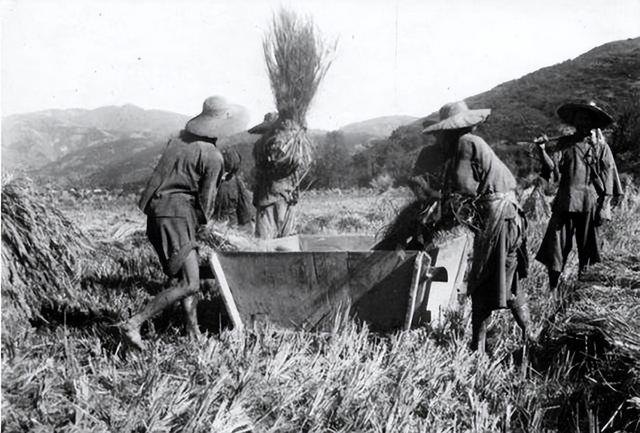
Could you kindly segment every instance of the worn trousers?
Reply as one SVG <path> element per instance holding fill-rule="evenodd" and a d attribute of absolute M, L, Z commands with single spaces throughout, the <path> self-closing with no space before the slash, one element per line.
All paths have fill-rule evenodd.
<path fill-rule="evenodd" d="M 598 233 L 598 229 L 595 223 L 595 209 L 589 212 L 554 212 L 549 221 L 542 243 L 535 258 L 551 271 L 562 272 L 573 246 L 573 239 L 575 235 L 580 268 L 601 261 Z"/>
<path fill-rule="evenodd" d="M 257 211 L 255 229 L 255 233 L 256 237 L 264 239 L 270 239 L 287 236 L 293 233 L 295 226 L 295 206 L 287 203 L 285 200 L 279 200 L 266 206 L 261 206 L 257 207 Z"/>

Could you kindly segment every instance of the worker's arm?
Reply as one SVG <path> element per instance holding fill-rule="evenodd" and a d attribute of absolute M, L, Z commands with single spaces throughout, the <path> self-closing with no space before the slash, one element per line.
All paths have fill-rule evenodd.
<path fill-rule="evenodd" d="M 199 185 L 199 201 L 205 224 L 212 218 L 215 206 L 215 201 L 218 187 L 222 179 L 224 163 L 223 157 L 219 150 L 212 144 L 206 143 L 201 146 L 200 157 L 198 163 L 198 170 L 201 175 Z"/>
<path fill-rule="evenodd" d="M 545 180 L 550 180 L 553 174 L 557 179 L 557 165 L 553 158 L 547 153 L 546 146 L 549 141 L 545 135 L 536 140 L 537 147 L 539 154 L 540 160 L 542 164 L 541 175 Z"/>

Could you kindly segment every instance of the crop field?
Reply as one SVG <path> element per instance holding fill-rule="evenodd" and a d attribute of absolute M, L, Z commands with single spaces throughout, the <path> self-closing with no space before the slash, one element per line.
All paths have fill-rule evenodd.
<path fill-rule="evenodd" d="M 218 293 L 207 287 L 203 289 L 200 318 L 205 334 L 200 341 L 189 341 L 183 333 L 181 311 L 178 307 L 143 326 L 143 336 L 149 344 L 145 352 L 132 352 L 122 345 L 113 324 L 128 317 L 167 284 L 144 232 L 145 217 L 135 208 L 135 197 L 107 197 L 80 203 L 47 198 L 87 237 L 89 246 L 78 253 L 77 267 L 65 296 L 42 300 L 36 315 L 8 315 L 14 307 L 3 294 L 2 358 L 2 431 L 63 432 L 444 432 L 638 432 L 640 428 L 640 192 L 632 190 L 603 230 L 604 262 L 593 267 L 578 281 L 576 257 L 572 256 L 557 297 L 548 293 L 544 267 L 532 261 L 529 278 L 524 281 L 541 344 L 524 349 L 518 328 L 507 311 L 495 312 L 489 331 L 489 357 L 470 352 L 469 304 L 439 325 L 388 335 L 377 334 L 358 324 L 346 320 L 335 334 L 286 331 L 265 325 L 239 333 L 225 328 L 226 319 Z M 298 231 L 302 233 L 379 233 L 411 197 L 407 189 L 392 189 L 382 193 L 369 190 L 306 192 L 299 203 Z M 533 257 L 546 225 L 545 217 L 529 221 L 529 250 Z"/>

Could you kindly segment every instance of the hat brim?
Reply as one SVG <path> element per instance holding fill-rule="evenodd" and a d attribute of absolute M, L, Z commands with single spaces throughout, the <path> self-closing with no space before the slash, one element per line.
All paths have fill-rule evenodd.
<path fill-rule="evenodd" d="M 247 111 L 244 107 L 237 105 L 230 105 L 227 109 L 214 115 L 207 113 L 202 113 L 189 120 L 186 124 L 185 129 L 188 132 L 198 136 L 210 138 L 217 138 L 229 136 L 241 132 L 245 129 L 249 119 Z"/>
<path fill-rule="evenodd" d="M 426 134 L 444 130 L 452 130 L 471 127 L 485 122 L 491 113 L 491 109 L 474 109 L 472 110 L 467 110 L 454 115 L 427 127 L 422 130 L 422 133 Z"/>
<path fill-rule="evenodd" d="M 263 134 L 270 131 L 272 129 L 273 129 L 277 122 L 277 120 L 273 120 L 275 121 L 264 121 L 261 123 L 252 127 L 247 131 L 251 134 Z"/>
<path fill-rule="evenodd" d="M 562 121 L 570 125 L 575 126 L 574 118 L 577 113 L 582 111 L 588 114 L 592 120 L 592 127 L 597 128 L 603 128 L 614 122 L 614 118 L 602 109 L 592 104 L 576 103 L 567 103 L 558 108 L 557 113 Z"/>

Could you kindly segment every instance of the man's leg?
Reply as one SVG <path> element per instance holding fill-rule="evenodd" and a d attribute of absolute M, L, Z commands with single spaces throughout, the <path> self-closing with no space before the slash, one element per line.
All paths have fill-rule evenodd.
<path fill-rule="evenodd" d="M 492 312 L 472 300 L 472 334 L 471 349 L 480 353 L 485 353 L 486 349 L 486 338 L 487 328 L 491 313 Z"/>
<path fill-rule="evenodd" d="M 547 267 L 549 279 L 549 286 L 552 293 L 557 288 L 560 276 L 572 247 L 573 227 L 572 220 L 568 212 L 563 212 L 559 213 L 553 213 L 550 219 L 540 247 L 535 259 L 542 263 Z"/>
<path fill-rule="evenodd" d="M 594 211 L 577 214 L 575 218 L 575 232 L 579 261 L 579 277 L 586 267 L 590 265 L 601 261 L 600 252 L 600 247 L 598 239 L 598 228 L 595 223 L 595 209 Z"/>
<path fill-rule="evenodd" d="M 279 200 L 274 203 L 274 217 L 276 228 L 276 237 L 286 237 L 293 233 L 295 229 L 295 206 L 289 204 L 284 200 Z"/>
<path fill-rule="evenodd" d="M 532 322 L 529 309 L 528 304 L 523 293 L 519 293 L 518 296 L 509 302 L 509 307 L 516 322 L 521 329 L 523 334 L 523 338 L 527 341 L 535 342 L 537 338 L 533 332 L 532 326 Z"/>
<path fill-rule="evenodd" d="M 199 289 L 199 268 L 196 250 L 194 248 L 187 256 L 183 265 L 181 278 L 177 285 L 169 288 L 165 290 L 156 296 L 139 312 L 122 325 L 122 330 L 125 336 L 131 344 L 141 350 L 145 347 L 140 334 L 140 328 L 142 324 L 176 302 L 188 297 L 192 297 L 198 293 Z M 190 327 L 194 324 L 188 320 L 188 326 Z M 197 328 L 197 316 L 195 319 L 195 325 Z"/>
<path fill-rule="evenodd" d="M 192 339 L 198 339 L 201 335 L 199 328 L 197 314 L 198 294 L 190 296 L 183 299 L 182 302 L 185 314 L 187 335 Z"/>
<path fill-rule="evenodd" d="M 276 237 L 277 231 L 274 212 L 275 212 L 275 205 L 271 204 L 272 205 L 257 207 L 256 213 L 255 236 L 262 239 L 272 239 Z"/>

